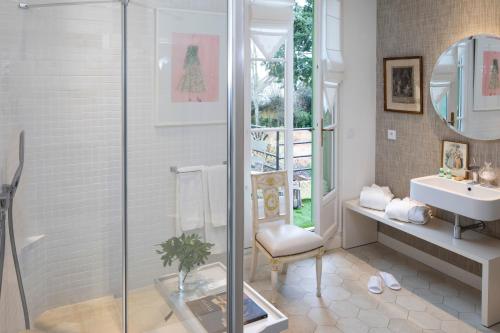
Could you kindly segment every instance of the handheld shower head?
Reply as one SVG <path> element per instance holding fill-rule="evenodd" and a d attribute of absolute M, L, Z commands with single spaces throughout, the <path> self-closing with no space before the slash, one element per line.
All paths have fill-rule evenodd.
<path fill-rule="evenodd" d="M 15 194 L 19 185 L 24 165 L 24 161 L 25 139 L 25 134 L 24 130 L 20 132 L 19 139 L 19 163 L 12 180 L 11 185 L 11 196 L 13 197 Z"/>
<path fill-rule="evenodd" d="M 26 330 L 30 330 L 30 325 L 29 312 L 21 273 L 15 240 L 13 214 L 13 205 L 14 197 L 19 185 L 24 164 L 24 154 L 25 138 L 24 131 L 21 131 L 19 137 L 19 162 L 13 177 L 11 185 L 3 185 L 0 194 L 0 294 L 2 287 L 2 280 L 5 252 L 6 216 L 6 211 L 7 209 L 8 227 L 11 249 L 18 285 L 23 311 Z"/>

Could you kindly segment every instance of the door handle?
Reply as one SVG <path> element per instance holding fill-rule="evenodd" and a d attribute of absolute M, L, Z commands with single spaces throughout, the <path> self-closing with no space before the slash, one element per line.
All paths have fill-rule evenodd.
<path fill-rule="evenodd" d="M 323 146 L 323 133 L 326 132 L 334 132 L 336 128 L 330 127 L 325 128 L 324 126 L 324 122 L 322 118 L 321 120 L 321 146 Z"/>

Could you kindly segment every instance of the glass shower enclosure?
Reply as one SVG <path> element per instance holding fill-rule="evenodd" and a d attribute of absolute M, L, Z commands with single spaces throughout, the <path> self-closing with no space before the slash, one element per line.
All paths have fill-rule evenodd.
<path fill-rule="evenodd" d="M 30 0 L 26 2 L 2 0 L 0 4 L 0 282 L 0 333 L 35 332 L 51 333 L 178 332 L 197 331 L 193 318 L 185 315 L 206 295 L 215 295 L 224 309 L 220 322 L 234 332 L 241 328 L 241 307 L 242 273 L 242 250 L 234 246 L 244 234 L 234 222 L 237 208 L 235 192 L 237 115 L 234 110 L 242 101 L 242 89 L 236 79 L 243 65 L 234 36 L 237 30 L 235 15 L 242 4 L 227 0 L 82 0 Z"/>

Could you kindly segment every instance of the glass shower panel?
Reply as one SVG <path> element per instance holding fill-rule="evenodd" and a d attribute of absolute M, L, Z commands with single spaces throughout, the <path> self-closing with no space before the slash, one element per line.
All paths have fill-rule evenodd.
<path fill-rule="evenodd" d="M 0 1 L 0 185 L 10 185 L 19 160 L 18 137 L 22 130 L 25 134 L 24 166 L 13 204 L 13 213 L 4 231 L 13 231 L 31 327 L 35 332 L 103 332 L 110 333 L 121 332 L 121 223 L 122 219 L 121 196 L 121 3 L 67 5 L 69 1 L 60 0 L 55 4 L 48 1 L 35 0 L 23 9 L 14 1 Z M 0 304 L 0 332 L 5 333 L 16 333 L 25 330 L 23 309 L 17 282 L 11 245 L 8 232 Z"/>
<path fill-rule="evenodd" d="M 167 1 L 134 1 L 130 2 L 128 9 L 128 126 L 128 192 L 128 324 L 130 332 L 217 332 L 226 323 L 227 211 L 227 70 L 228 66 L 227 45 L 227 0 Z M 207 306 L 214 311 L 212 321 L 208 322 L 194 316 L 204 316 L 200 309 Z"/>

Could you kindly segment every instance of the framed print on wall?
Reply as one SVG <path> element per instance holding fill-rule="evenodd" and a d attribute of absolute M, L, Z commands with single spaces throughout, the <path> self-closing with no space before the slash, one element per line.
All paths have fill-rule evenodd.
<path fill-rule="evenodd" d="M 466 171 L 468 168 L 468 144 L 464 143 L 448 141 L 444 140 L 442 143 L 442 161 L 441 165 L 443 168 L 451 170 L 453 176 L 466 177 Z"/>
<path fill-rule="evenodd" d="M 423 84 L 422 57 L 399 57 L 397 58 L 384 58 L 384 107 L 385 111 L 409 113 L 410 114 L 423 114 Z"/>
<path fill-rule="evenodd" d="M 226 123 L 227 97 L 227 33 L 225 13 L 184 10 L 162 8 L 156 10 L 156 50 L 155 73 L 156 80 L 155 107 L 155 126 L 160 127 L 210 125 L 221 125 Z"/>
<path fill-rule="evenodd" d="M 474 60 L 475 64 L 474 77 L 474 111 L 500 111 L 500 38 L 491 36 L 486 37 L 475 41 L 475 53 Z"/>

